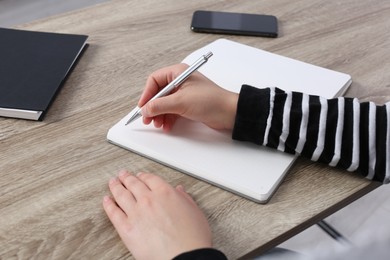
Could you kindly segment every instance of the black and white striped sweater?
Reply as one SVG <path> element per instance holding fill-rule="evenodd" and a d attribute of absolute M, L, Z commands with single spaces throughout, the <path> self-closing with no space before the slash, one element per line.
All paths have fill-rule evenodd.
<path fill-rule="evenodd" d="M 371 102 L 360 103 L 356 98 L 341 97 L 332 99 L 328 99 L 296 92 L 290 92 L 275 88 L 259 89 L 243 84 L 239 97 L 235 124 L 233 132 L 233 140 L 248 141 L 277 149 L 284 152 L 301 155 L 314 161 L 321 162 L 348 170 L 358 172 L 370 179 L 388 183 L 390 179 L 390 102 L 380 107 Z"/>

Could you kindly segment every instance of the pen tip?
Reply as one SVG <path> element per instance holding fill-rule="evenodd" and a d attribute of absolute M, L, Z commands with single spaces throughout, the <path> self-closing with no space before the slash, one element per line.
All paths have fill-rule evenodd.
<path fill-rule="evenodd" d="M 136 120 L 142 116 L 141 114 L 137 112 L 138 113 L 133 114 L 130 118 L 126 123 L 125 125 L 127 125 Z"/>

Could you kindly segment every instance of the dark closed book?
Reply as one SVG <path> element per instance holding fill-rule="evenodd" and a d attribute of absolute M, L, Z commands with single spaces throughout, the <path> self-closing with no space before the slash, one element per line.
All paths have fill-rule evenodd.
<path fill-rule="evenodd" d="M 0 28 L 0 116 L 36 120 L 42 120 L 47 110 L 57 94 L 85 46 L 88 36 L 82 35 L 52 33 Z"/>

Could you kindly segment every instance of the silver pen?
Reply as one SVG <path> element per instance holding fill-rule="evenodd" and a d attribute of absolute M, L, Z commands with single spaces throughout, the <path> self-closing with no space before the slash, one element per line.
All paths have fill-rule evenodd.
<path fill-rule="evenodd" d="M 203 55 L 190 66 L 181 74 L 165 87 L 152 98 L 147 102 L 149 102 L 161 97 L 162 97 L 168 94 L 176 87 L 177 87 L 183 83 L 188 77 L 205 63 L 209 60 L 208 59 L 214 54 L 211 52 L 206 53 L 208 54 Z M 126 125 L 134 121 L 142 116 L 141 112 L 142 108 L 138 107 L 135 107 L 131 113 L 132 115 L 128 121 L 127 120 Z"/>

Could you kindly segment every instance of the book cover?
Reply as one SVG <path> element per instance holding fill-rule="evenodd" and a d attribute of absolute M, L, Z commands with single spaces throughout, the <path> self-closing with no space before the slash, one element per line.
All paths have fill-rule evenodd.
<path fill-rule="evenodd" d="M 86 45 L 86 41 L 88 36 L 84 35 L 65 34 L 0 28 L 0 116 L 11 117 L 35 120 L 42 120 L 47 110 L 63 84 L 69 72 Z"/>

